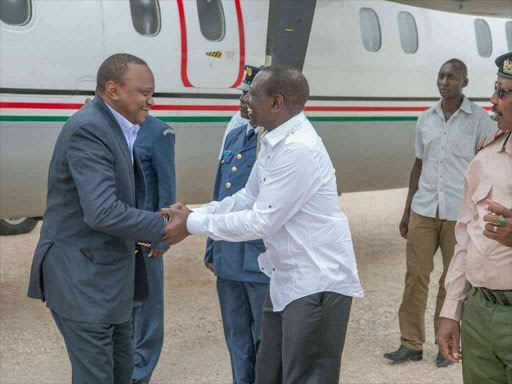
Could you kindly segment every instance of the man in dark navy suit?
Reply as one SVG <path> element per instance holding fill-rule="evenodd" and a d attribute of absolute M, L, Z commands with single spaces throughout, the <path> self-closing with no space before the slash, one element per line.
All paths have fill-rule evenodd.
<path fill-rule="evenodd" d="M 106 59 L 98 69 L 96 97 L 67 120 L 57 139 L 49 169 L 47 203 L 40 239 L 34 255 L 28 291 L 29 297 L 45 301 L 64 339 L 72 367 L 72 384 L 130 384 L 133 372 L 132 313 L 134 300 L 145 300 L 148 294 L 148 283 L 144 260 L 140 252 L 135 251 L 135 242 L 143 241 L 159 244 L 168 227 L 164 216 L 143 210 L 146 194 L 143 169 L 132 145 L 153 104 L 154 77 L 147 64 L 141 59 L 129 54 L 115 54 Z M 59 378 L 57 382 L 69 382 L 68 378 Z"/>
<path fill-rule="evenodd" d="M 261 338 L 261 320 L 264 300 L 270 279 L 260 271 L 257 260 L 260 253 L 266 252 L 262 240 L 233 243 L 208 239 L 205 257 L 205 264 L 217 277 L 217 287 L 226 341 L 230 355 L 234 384 L 253 384 L 255 379 L 255 370 L 256 354 Z M 214 200 L 220 201 L 244 188 L 256 159 L 256 151 L 258 135 L 258 127 L 253 127 L 248 123 L 229 132 L 224 145 L 214 190 Z M 249 91 L 249 85 L 260 68 L 245 65 L 246 77 L 240 87 L 244 95 Z M 247 119 L 247 104 L 240 102 L 240 115 Z"/>
<path fill-rule="evenodd" d="M 133 311 L 133 338 L 135 365 L 132 383 L 137 384 L 149 383 L 150 379 L 159 359 L 163 344 L 164 334 L 164 314 L 163 291 L 164 277 L 162 256 L 170 246 L 162 242 L 152 249 L 144 248 L 143 252 L 149 285 L 149 296 L 144 302 L 136 302 Z M 141 162 L 146 181 L 146 199 L 144 209 L 154 212 L 175 203 L 176 197 L 175 168 L 175 137 L 174 130 L 160 120 L 149 115 L 141 127 L 135 142 L 136 152 Z"/>

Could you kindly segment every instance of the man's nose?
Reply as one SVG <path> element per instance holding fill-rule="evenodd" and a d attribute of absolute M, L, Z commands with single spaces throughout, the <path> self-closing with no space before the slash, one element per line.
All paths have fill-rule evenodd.
<path fill-rule="evenodd" d="M 151 107 L 155 105 L 155 102 L 153 96 L 152 96 L 147 100 L 147 104 L 151 106 Z"/>
<path fill-rule="evenodd" d="M 498 94 L 495 90 L 490 99 L 490 101 L 493 105 L 497 105 L 499 100 Z"/>

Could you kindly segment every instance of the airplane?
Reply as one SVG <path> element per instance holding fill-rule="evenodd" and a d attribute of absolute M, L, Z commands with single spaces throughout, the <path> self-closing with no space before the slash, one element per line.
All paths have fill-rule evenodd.
<path fill-rule="evenodd" d="M 486 0 L 400 1 L 333 0 L 137 0 L 123 1 L 103 0 L 73 1 L 51 0 L 0 1 L 0 235 L 30 232 L 45 209 L 48 166 L 56 138 L 65 121 L 94 95 L 97 68 L 106 57 L 117 52 L 131 53 L 147 61 L 156 78 L 155 105 L 150 113 L 173 126 L 176 136 L 177 196 L 184 204 L 211 201 L 219 150 L 226 124 L 237 110 L 244 65 L 290 64 L 302 69 L 310 84 L 311 96 L 305 111 L 324 141 L 337 172 L 339 193 L 405 187 L 414 157 L 415 121 L 420 113 L 434 104 L 439 98 L 436 82 L 438 68 L 449 58 L 460 58 L 468 64 L 470 82 L 465 95 L 490 111 L 490 97 L 496 77 L 494 58 L 512 49 L 512 11 L 508 0 L 496 0 L 491 7 Z"/>

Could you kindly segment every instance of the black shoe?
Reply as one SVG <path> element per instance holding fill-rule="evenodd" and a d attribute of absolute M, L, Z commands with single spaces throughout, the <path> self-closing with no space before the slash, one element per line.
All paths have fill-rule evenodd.
<path fill-rule="evenodd" d="M 149 384 L 149 382 L 145 381 L 136 380 L 132 380 L 131 384 Z"/>
<path fill-rule="evenodd" d="M 417 350 L 409 348 L 405 346 L 401 345 L 399 349 L 396 351 L 384 354 L 384 358 L 397 362 L 414 361 L 418 361 L 422 360 L 422 356 L 423 352 L 422 350 Z"/>
<path fill-rule="evenodd" d="M 436 366 L 439 368 L 447 367 L 453 364 L 455 364 L 449 360 L 445 359 L 439 351 L 436 358 Z"/>

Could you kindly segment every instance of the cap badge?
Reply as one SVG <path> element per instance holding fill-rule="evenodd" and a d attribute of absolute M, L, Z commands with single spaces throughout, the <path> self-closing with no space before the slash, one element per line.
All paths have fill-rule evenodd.
<path fill-rule="evenodd" d="M 503 73 L 507 74 L 512 75 L 512 60 L 508 59 L 506 59 L 503 64 Z"/>
<path fill-rule="evenodd" d="M 246 70 L 247 76 L 250 76 L 248 77 L 252 76 L 252 68 L 248 67 Z"/>

